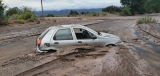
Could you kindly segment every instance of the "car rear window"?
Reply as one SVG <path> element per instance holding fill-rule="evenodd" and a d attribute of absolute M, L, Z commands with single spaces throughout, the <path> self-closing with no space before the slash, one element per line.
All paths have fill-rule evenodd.
<path fill-rule="evenodd" d="M 45 30 L 39 37 L 40 39 L 44 39 L 42 38 L 51 30 L 49 29 Z"/>
<path fill-rule="evenodd" d="M 73 40 L 73 37 L 70 29 L 68 28 L 66 29 L 61 29 L 57 31 L 54 37 L 54 40 Z"/>

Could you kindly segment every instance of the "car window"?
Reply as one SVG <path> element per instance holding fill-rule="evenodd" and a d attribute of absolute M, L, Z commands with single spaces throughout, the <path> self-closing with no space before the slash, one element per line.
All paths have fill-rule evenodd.
<path fill-rule="evenodd" d="M 61 29 L 57 31 L 54 37 L 54 40 L 73 40 L 73 37 L 71 32 L 69 28 L 67 29 Z"/>
<path fill-rule="evenodd" d="M 49 29 L 45 30 L 39 37 L 40 39 L 44 39 L 42 38 L 51 30 Z"/>
<path fill-rule="evenodd" d="M 90 38 L 95 37 L 97 37 L 95 35 L 88 31 L 87 31 L 89 35 Z"/>
<path fill-rule="evenodd" d="M 95 35 L 88 31 L 84 29 L 78 28 L 74 28 L 75 36 L 76 34 L 77 39 L 92 39 L 92 37 L 97 37 Z"/>

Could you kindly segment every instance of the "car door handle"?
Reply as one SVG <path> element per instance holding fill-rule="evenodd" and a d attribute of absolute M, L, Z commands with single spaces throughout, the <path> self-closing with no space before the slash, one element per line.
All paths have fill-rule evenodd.
<path fill-rule="evenodd" d="M 82 41 L 78 41 L 78 43 L 82 43 Z"/>
<path fill-rule="evenodd" d="M 53 43 L 56 44 L 60 44 L 57 42 Z"/>

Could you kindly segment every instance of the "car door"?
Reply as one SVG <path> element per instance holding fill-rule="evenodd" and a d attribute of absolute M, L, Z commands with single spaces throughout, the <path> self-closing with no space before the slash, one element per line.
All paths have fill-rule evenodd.
<path fill-rule="evenodd" d="M 99 40 L 98 36 L 97 36 L 86 29 L 82 28 L 74 28 L 74 33 L 76 37 L 76 43 L 79 44 L 84 44 L 95 45 L 99 45 Z"/>
<path fill-rule="evenodd" d="M 54 33 L 52 40 L 51 38 L 51 43 L 52 47 L 57 48 L 55 49 L 59 49 L 67 46 L 76 45 L 76 43 L 71 32 L 70 28 L 65 28 L 67 29 L 58 29 L 55 34 Z"/>

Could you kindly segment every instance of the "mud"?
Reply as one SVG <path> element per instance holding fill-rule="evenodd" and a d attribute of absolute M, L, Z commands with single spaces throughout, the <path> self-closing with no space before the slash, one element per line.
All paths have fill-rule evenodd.
<path fill-rule="evenodd" d="M 70 19 L 66 18 L 67 22 L 63 22 L 60 18 L 56 23 L 52 22 L 51 18 L 48 22 L 42 22 L 41 24 L 31 25 L 32 24 L 24 25 L 11 25 L 6 27 L 2 26 L 0 29 L 1 30 L 0 35 L 0 44 L 1 42 L 0 49 L 1 53 L 0 54 L 0 74 L 3 76 L 11 76 L 15 75 L 20 76 L 64 76 L 106 76 L 159 76 L 160 67 L 159 38 L 160 34 L 159 33 L 159 23 L 154 25 L 142 25 L 139 27 L 137 27 L 136 22 L 141 16 L 134 16 L 129 17 L 99 17 L 83 19 L 84 18 L 77 18 L 69 20 Z M 106 46 L 108 47 L 100 46 L 92 46 L 86 45 L 72 46 L 64 48 L 60 50 L 55 53 L 55 52 L 44 53 L 38 54 L 34 52 L 35 45 L 35 41 L 40 32 L 44 31 L 47 28 L 53 25 L 66 24 L 69 23 L 78 23 L 86 25 L 91 28 L 95 30 L 102 31 L 106 31 L 112 34 L 114 34 L 120 37 L 125 44 L 118 46 Z M 152 16 L 159 20 L 160 16 Z M 94 21 L 96 18 L 96 24 Z M 3 29 L 6 28 L 6 30 Z"/>
<path fill-rule="evenodd" d="M 147 65 L 148 65 L 144 60 L 138 57 L 138 55 L 130 51 L 128 50 L 130 49 L 123 47 L 125 46 L 119 46 L 115 47 L 110 47 L 96 48 L 95 51 L 92 51 L 84 50 L 88 52 L 82 53 L 83 52 L 68 54 L 70 55 L 65 55 L 56 60 L 45 64 L 37 67 L 30 70 L 17 75 L 15 76 L 33 76 L 31 75 L 38 76 L 77 76 L 107 76 L 105 75 L 114 76 L 120 76 L 118 75 L 125 76 L 154 76 L 154 74 Z M 66 49 L 65 51 L 67 51 Z"/>

